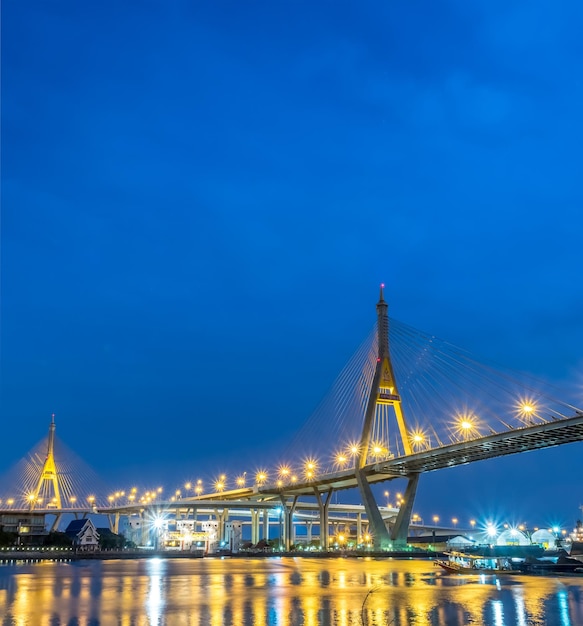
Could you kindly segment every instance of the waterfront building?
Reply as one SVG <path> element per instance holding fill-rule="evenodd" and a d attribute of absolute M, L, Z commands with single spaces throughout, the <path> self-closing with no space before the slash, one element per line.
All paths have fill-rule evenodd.
<path fill-rule="evenodd" d="M 99 550 L 99 535 L 95 526 L 90 519 L 83 519 L 81 520 L 74 520 L 70 522 L 65 531 L 66 535 L 72 540 L 73 547 L 80 551 L 89 552 Z"/>
<path fill-rule="evenodd" d="M 8 512 L 0 515 L 0 531 L 17 534 L 16 541 L 17 545 L 35 545 L 42 544 L 48 533 L 46 529 L 45 515 L 33 513 Z"/>

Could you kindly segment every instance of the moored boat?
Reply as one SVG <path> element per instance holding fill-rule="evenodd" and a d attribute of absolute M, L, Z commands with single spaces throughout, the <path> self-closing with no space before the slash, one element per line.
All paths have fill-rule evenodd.
<path fill-rule="evenodd" d="M 517 573 L 517 570 L 513 568 L 511 560 L 507 557 L 474 555 L 457 552 L 448 552 L 448 560 L 439 559 L 434 561 L 434 565 L 440 567 L 448 573 L 467 574 L 486 574 Z"/>

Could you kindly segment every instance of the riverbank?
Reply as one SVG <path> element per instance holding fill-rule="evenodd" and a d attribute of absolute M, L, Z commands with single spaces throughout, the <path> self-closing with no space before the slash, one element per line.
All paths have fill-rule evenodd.
<path fill-rule="evenodd" d="M 285 552 L 263 551 L 242 551 L 234 553 L 227 552 L 205 555 L 201 553 L 196 553 L 177 551 L 162 551 L 138 549 L 133 549 L 87 552 L 78 551 L 68 548 L 30 548 L 9 549 L 5 548 L 0 550 L 0 563 L 19 561 L 67 561 L 90 560 L 133 559 L 155 558 L 174 559 L 195 559 L 206 558 L 237 559 L 287 557 L 312 559 L 347 558 L 361 558 L 366 557 L 392 559 L 431 559 L 441 556 L 441 553 L 414 550 L 408 551 L 375 552 L 371 551 L 301 551 Z"/>

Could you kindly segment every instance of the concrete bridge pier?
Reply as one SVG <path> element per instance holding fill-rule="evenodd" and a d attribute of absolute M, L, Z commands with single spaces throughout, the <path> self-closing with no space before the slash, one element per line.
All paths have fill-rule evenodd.
<path fill-rule="evenodd" d="M 283 530 L 283 536 L 285 548 L 286 551 L 290 551 L 293 538 L 293 517 L 299 496 L 295 495 L 289 504 L 283 496 L 280 498 L 282 503 L 282 512 L 284 517 Z"/>
<path fill-rule="evenodd" d="M 269 530 L 269 510 L 265 509 L 262 511 L 263 531 L 263 539 L 268 542 L 270 533 Z"/>
<path fill-rule="evenodd" d="M 115 534 L 119 534 L 119 528 L 120 514 L 121 513 L 117 512 L 114 514 L 108 514 L 109 527 L 111 532 Z"/>
<path fill-rule="evenodd" d="M 329 518 L 328 513 L 333 489 L 331 488 L 326 492 L 326 497 L 322 501 L 322 496 L 318 489 L 314 486 L 314 491 L 318 503 L 320 516 L 320 545 L 323 550 L 328 550 L 329 546 Z"/>
<path fill-rule="evenodd" d="M 404 496 L 404 501 L 400 508 L 394 525 L 391 532 L 391 538 L 395 546 L 400 548 L 406 546 L 407 542 L 408 534 L 412 511 L 418 485 L 420 474 L 413 474 L 408 476 L 408 482 Z"/>
<path fill-rule="evenodd" d="M 255 509 L 251 509 L 251 541 L 254 546 L 259 542 L 259 511 Z"/>
<path fill-rule="evenodd" d="M 228 520 L 229 516 L 229 509 L 226 508 L 221 511 L 215 508 L 215 514 L 218 524 L 218 536 L 220 541 L 225 541 L 226 537 L 225 536 L 225 525 Z"/>
<path fill-rule="evenodd" d="M 365 475 L 360 469 L 356 469 L 355 475 L 369 522 L 369 527 L 371 531 L 374 550 L 390 550 L 392 546 L 391 538 L 381 514 L 370 485 Z"/>

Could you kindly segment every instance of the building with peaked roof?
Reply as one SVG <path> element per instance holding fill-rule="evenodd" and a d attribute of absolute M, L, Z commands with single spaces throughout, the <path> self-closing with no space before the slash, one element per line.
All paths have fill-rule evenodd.
<path fill-rule="evenodd" d="M 93 522 L 89 519 L 82 519 L 80 520 L 74 520 L 70 522 L 65 531 L 67 535 L 72 541 L 73 546 L 76 550 L 89 552 L 90 551 L 95 551 L 99 549 L 99 534 Z"/>

